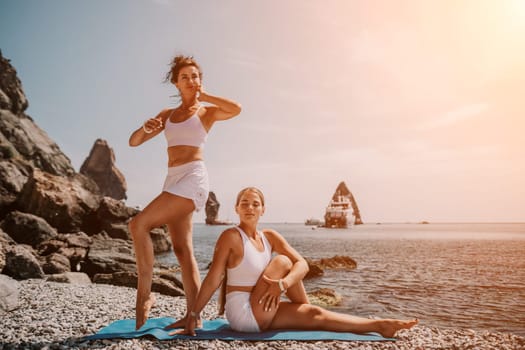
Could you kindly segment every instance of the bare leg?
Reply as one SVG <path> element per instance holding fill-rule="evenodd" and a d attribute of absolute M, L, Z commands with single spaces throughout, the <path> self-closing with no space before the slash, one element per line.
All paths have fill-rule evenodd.
<path fill-rule="evenodd" d="M 193 253 L 192 228 L 192 212 L 189 215 L 175 223 L 168 224 L 174 252 L 180 264 L 183 284 L 187 303 L 187 311 L 192 310 L 199 290 L 201 282 L 200 275 L 197 263 Z M 187 312 L 185 317 L 167 327 L 170 328 L 175 328 L 184 327 L 186 322 Z M 196 327 L 202 327 L 202 322 L 199 316 Z"/>
<path fill-rule="evenodd" d="M 251 304 L 254 316 L 258 323 L 260 328 L 264 329 L 268 328 L 277 310 L 273 309 L 266 311 L 263 304 L 259 304 L 259 301 L 266 291 L 268 286 L 261 277 L 256 284 L 250 296 L 250 304 Z M 292 262 L 287 256 L 281 255 L 276 255 L 270 262 L 262 274 L 272 279 L 278 279 L 287 275 L 292 266 Z M 300 302 L 309 301 L 304 290 L 304 287 L 301 282 L 300 284 L 296 284 L 288 288 L 287 294 L 290 299 L 296 302 Z"/>
<path fill-rule="evenodd" d="M 329 311 L 320 307 L 309 304 L 302 282 L 289 287 L 287 294 L 292 302 L 281 302 L 276 310 L 265 311 L 262 304 L 257 303 L 266 290 L 266 283 L 260 279 L 254 288 L 250 300 L 254 316 L 262 330 L 269 329 L 294 329 L 340 331 L 359 333 L 377 332 L 386 337 L 393 337 L 398 330 L 410 328 L 419 322 L 416 320 L 376 319 L 370 319 Z M 283 277 L 290 271 L 292 263 L 286 256 L 278 255 L 272 259 L 263 274 L 272 279 L 278 279 Z"/>
<path fill-rule="evenodd" d="M 153 247 L 150 235 L 150 231 L 154 228 L 158 227 L 170 221 L 176 220 L 191 214 L 193 210 L 194 206 L 191 200 L 180 197 L 163 192 L 158 196 L 141 212 L 134 217 L 129 224 L 129 228 L 133 241 L 136 259 L 138 279 L 136 307 L 136 329 L 138 329 L 146 322 L 149 312 L 155 301 L 154 297 L 151 293 L 151 285 L 153 273 L 154 256 Z"/>
<path fill-rule="evenodd" d="M 309 304 L 310 303 L 302 280 L 287 289 L 286 294 L 290 301 L 293 303 Z"/>
<path fill-rule="evenodd" d="M 282 302 L 279 307 L 275 315 L 269 328 L 272 329 L 282 329 L 287 328 L 309 330 L 321 330 L 360 333 L 377 332 L 386 337 L 393 337 L 398 330 L 403 329 L 409 329 L 418 323 L 418 319 L 410 320 L 386 319 L 371 319 L 333 312 L 314 305 L 288 303 Z"/>

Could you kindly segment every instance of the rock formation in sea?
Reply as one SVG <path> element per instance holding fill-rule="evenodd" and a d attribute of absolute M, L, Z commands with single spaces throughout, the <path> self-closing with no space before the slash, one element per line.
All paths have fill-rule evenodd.
<path fill-rule="evenodd" d="M 111 197 L 118 200 L 127 198 L 126 195 L 127 186 L 124 176 L 115 164 L 115 157 L 113 149 L 108 145 L 107 140 L 97 139 L 92 148 L 89 155 L 85 160 L 80 169 L 80 173 L 85 175 L 94 181 L 98 186 L 102 195 Z"/>
<path fill-rule="evenodd" d="M 353 195 L 346 185 L 344 181 L 339 183 L 332 197 L 328 206 L 327 206 L 324 218 L 325 220 L 325 227 L 332 228 L 345 228 L 350 224 L 349 220 L 351 220 L 350 216 L 354 216 L 354 225 L 362 224 L 361 215 L 356 201 Z M 352 211 L 349 210 L 351 206 Z"/>
<path fill-rule="evenodd" d="M 351 270 L 355 269 L 357 266 L 357 262 L 350 257 L 346 256 L 341 256 L 337 255 L 330 258 L 323 258 L 315 260 L 314 259 L 306 258 L 309 268 L 309 270 L 304 279 L 308 279 L 323 276 L 325 268 L 326 269 Z"/>
<path fill-rule="evenodd" d="M 218 219 L 220 204 L 216 197 L 215 193 L 212 191 L 210 191 L 206 204 L 205 209 L 206 216 L 205 223 L 208 225 L 228 225 L 232 223 L 228 221 L 223 221 Z"/>
<path fill-rule="evenodd" d="M 131 239 L 127 225 L 130 218 L 138 213 L 137 209 L 127 207 L 121 199 L 125 198 L 126 185 L 124 177 L 115 166 L 115 155 L 105 140 L 97 140 L 81 171 L 75 172 L 70 160 L 53 140 L 25 113 L 28 103 L 15 69 L 0 51 L 0 273 L 17 279 L 36 278 L 52 278 L 62 280 L 71 280 L 72 273 L 82 273 L 92 281 L 129 285 L 136 281 L 136 270 Z M 173 295 L 183 295 L 182 289 L 165 273 L 161 276 L 157 271 L 167 271 L 169 267 L 157 264 L 155 279 L 157 285 L 154 289 Z M 169 236 L 163 227 L 150 232 L 156 253 L 171 250 Z"/>

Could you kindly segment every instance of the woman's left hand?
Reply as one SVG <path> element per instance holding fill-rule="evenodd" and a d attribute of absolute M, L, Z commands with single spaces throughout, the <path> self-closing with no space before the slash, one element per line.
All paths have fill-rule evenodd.
<path fill-rule="evenodd" d="M 280 301 L 281 291 L 279 285 L 279 280 L 269 278 L 265 275 L 262 275 L 263 281 L 267 284 L 267 288 L 265 292 L 259 301 L 259 304 L 264 304 L 262 308 L 266 311 L 270 311 L 272 308 L 276 309 Z"/>

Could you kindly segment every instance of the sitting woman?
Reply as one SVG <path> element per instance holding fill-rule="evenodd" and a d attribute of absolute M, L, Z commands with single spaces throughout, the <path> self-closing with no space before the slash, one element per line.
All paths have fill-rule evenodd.
<path fill-rule="evenodd" d="M 175 333 L 195 335 L 196 321 L 200 313 L 221 283 L 225 286 L 225 315 L 232 329 L 243 332 L 255 332 L 280 329 L 321 330 L 359 333 L 376 332 L 386 337 L 393 337 L 398 330 L 410 328 L 418 323 L 418 319 L 410 320 L 384 319 L 369 319 L 333 312 L 310 304 L 302 281 L 309 269 L 306 261 L 278 232 L 268 229 L 257 231 L 257 225 L 265 210 L 263 194 L 257 188 L 249 187 L 239 193 L 236 203 L 236 210 L 240 219 L 240 224 L 223 232 L 217 241 L 212 263 L 187 320 L 185 329 Z M 286 294 L 290 302 L 279 301 L 282 293 Z M 272 259 L 272 252 L 278 254 Z M 226 277 L 223 282 L 223 275 L 226 270 Z"/>

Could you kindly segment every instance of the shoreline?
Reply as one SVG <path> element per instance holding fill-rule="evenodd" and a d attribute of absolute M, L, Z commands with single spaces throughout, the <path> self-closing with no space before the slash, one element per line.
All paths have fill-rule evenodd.
<path fill-rule="evenodd" d="M 507 333 L 485 331 L 481 332 L 465 329 L 441 329 L 434 327 L 416 326 L 412 329 L 399 331 L 395 342 L 292 341 L 263 342 L 259 341 L 181 340 L 159 341 L 153 338 L 123 339 L 87 341 L 81 338 L 92 334 L 116 319 L 134 318 L 135 289 L 101 284 L 76 285 L 33 279 L 19 282 L 19 308 L 2 316 L 2 331 L 0 337 L 0 349 L 164 349 L 177 348 L 252 349 L 268 346 L 278 348 L 309 349 L 327 349 L 351 347 L 355 349 L 495 349 L 525 349 L 525 337 Z M 177 318 L 182 317 L 185 310 L 185 297 L 171 297 L 155 293 L 157 298 L 156 306 L 151 310 L 150 318 L 168 316 Z M 216 305 L 210 302 L 203 311 L 202 317 L 209 319 L 216 317 Z"/>

